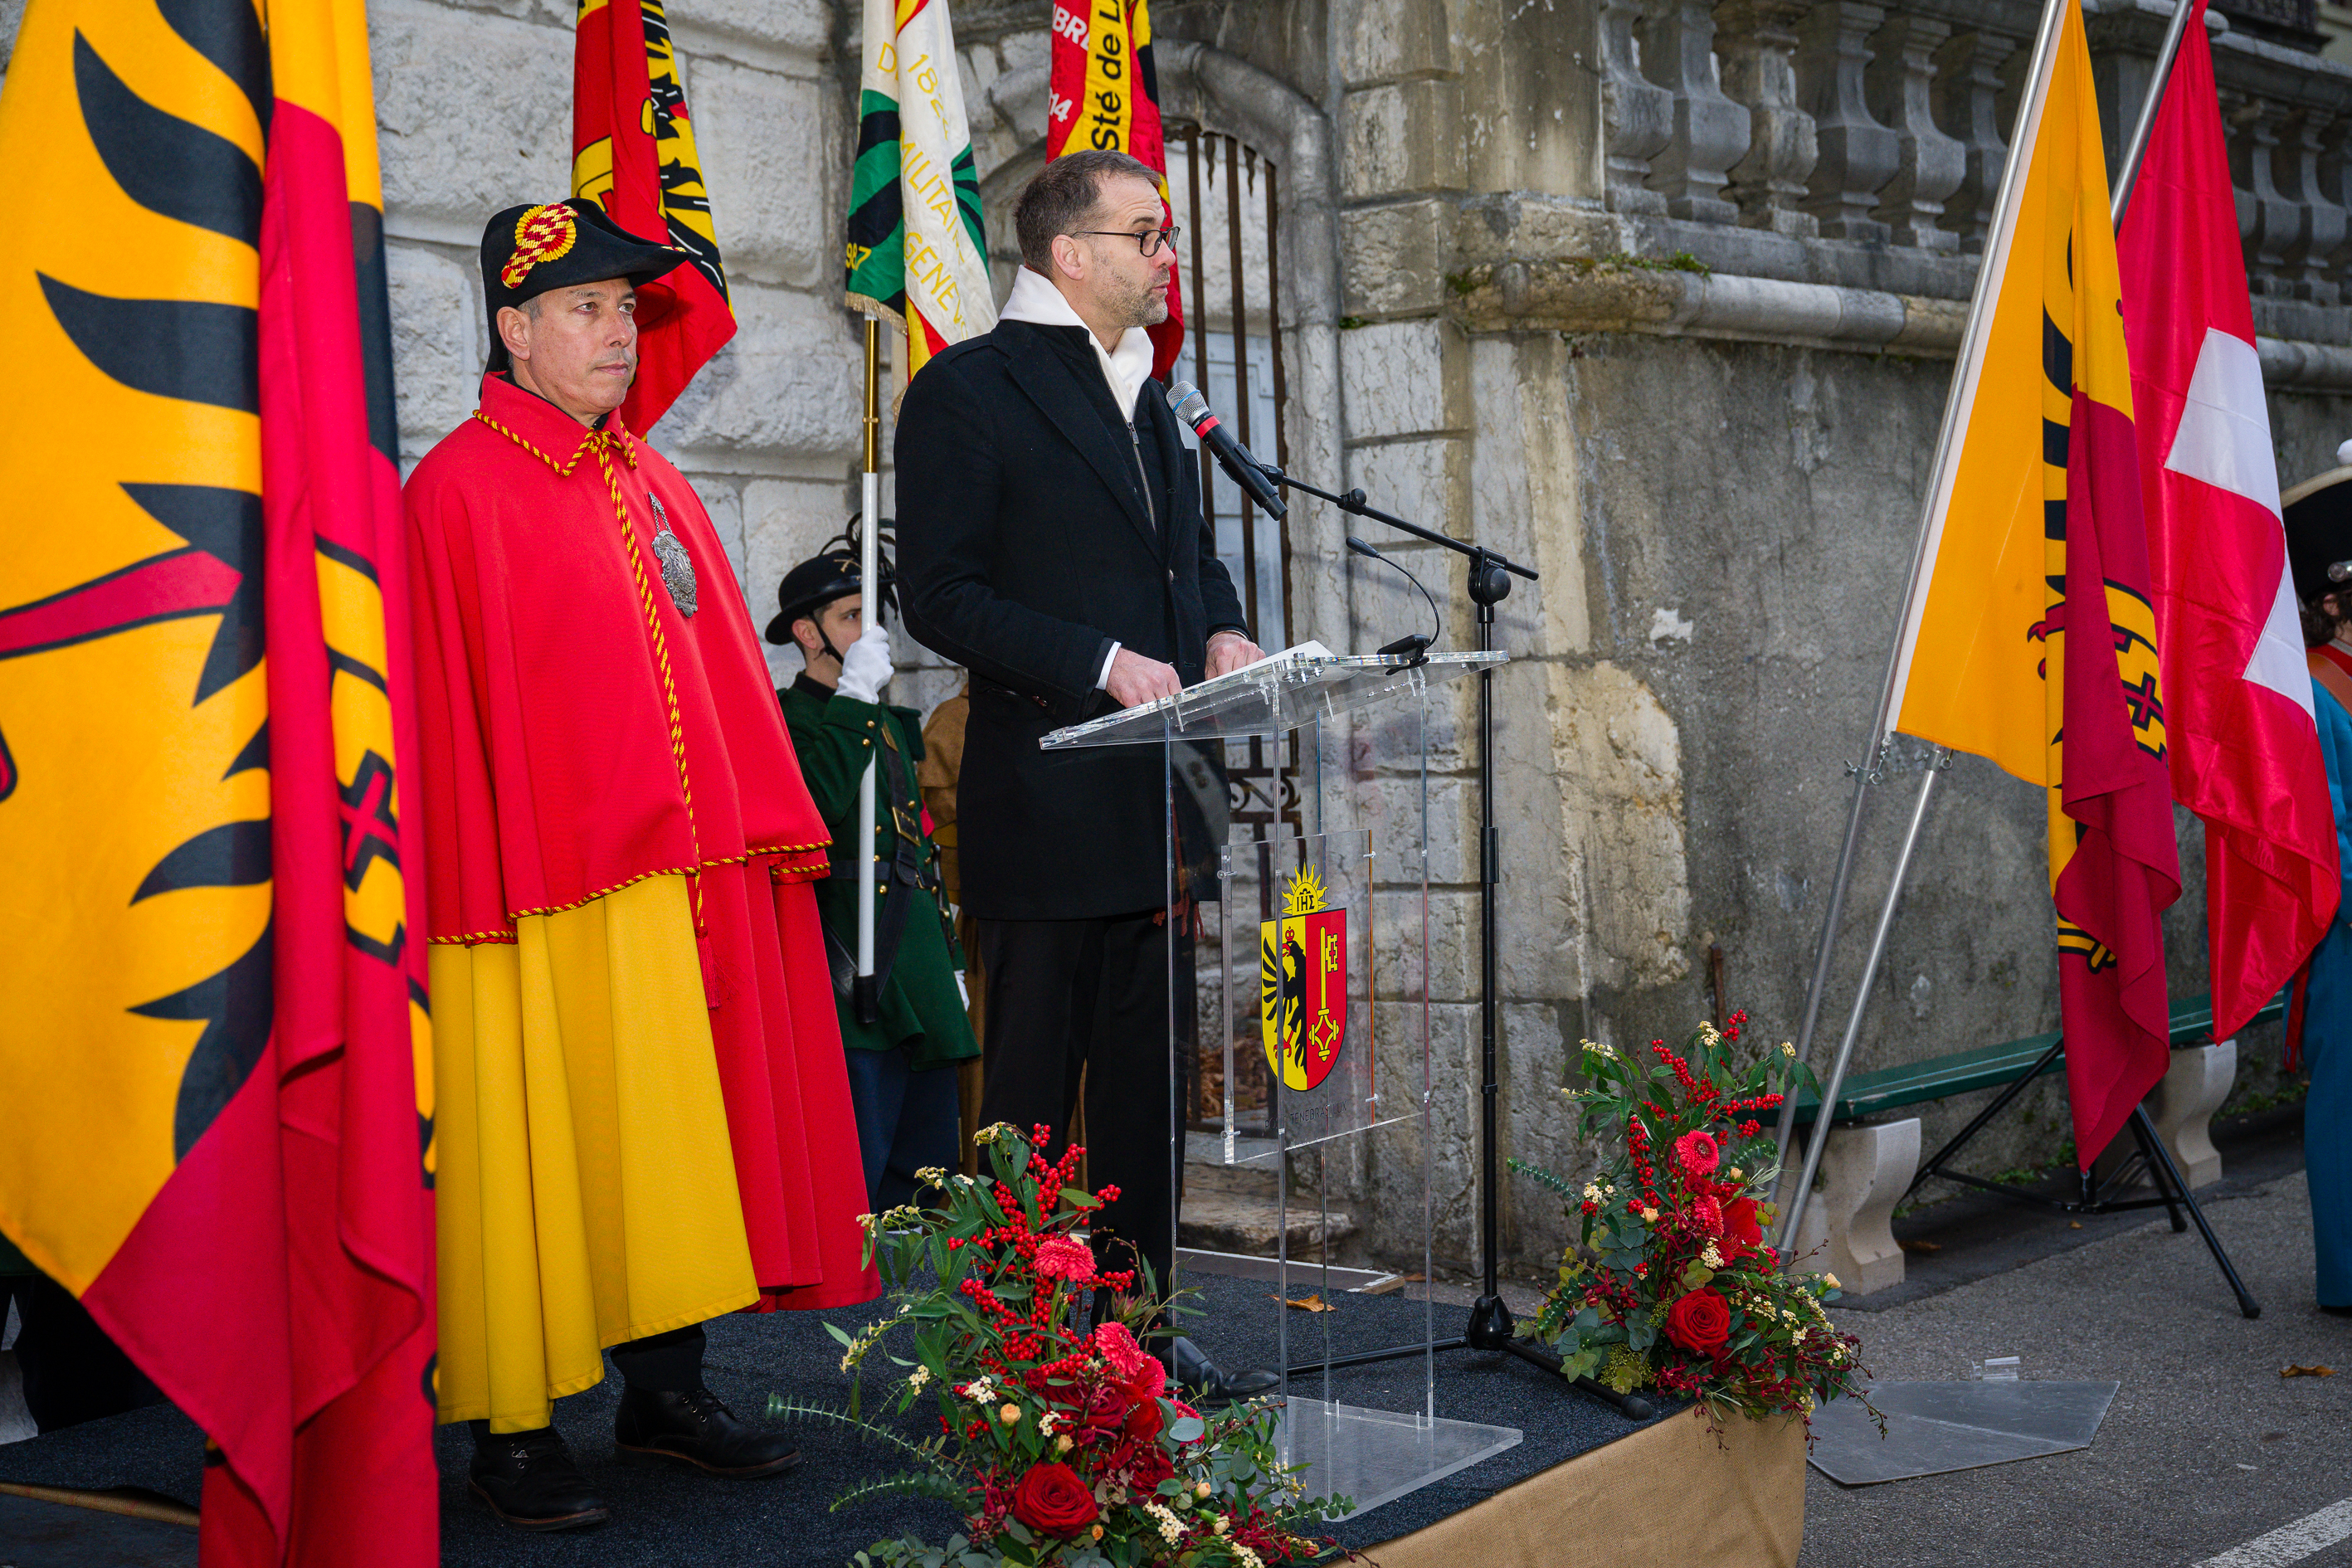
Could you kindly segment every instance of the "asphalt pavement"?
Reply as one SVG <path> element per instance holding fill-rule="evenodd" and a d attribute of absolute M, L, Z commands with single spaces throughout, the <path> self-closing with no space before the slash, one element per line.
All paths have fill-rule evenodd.
<path fill-rule="evenodd" d="M 2217 1131 L 2225 1179 L 2200 1194 L 2210 1222 L 2263 1311 L 2246 1321 L 2194 1228 L 2176 1235 L 2164 1216 L 2075 1221 L 1959 1200 L 1898 1221 L 1897 1233 L 1933 1248 L 1912 1253 L 1905 1288 L 1832 1314 L 1862 1339 L 1864 1364 L 1880 1380 L 1959 1380 L 1972 1359 L 2017 1354 L 2027 1378 L 2115 1380 L 2122 1385 L 2090 1449 L 1974 1470 L 1849 1489 L 1809 1470 L 1803 1568 L 2352 1568 L 2352 1319 L 2321 1313 L 2314 1298 L 2310 1210 L 2295 1118 Z M 2284 1367 L 2332 1366 L 2336 1375 L 2282 1378 Z"/>

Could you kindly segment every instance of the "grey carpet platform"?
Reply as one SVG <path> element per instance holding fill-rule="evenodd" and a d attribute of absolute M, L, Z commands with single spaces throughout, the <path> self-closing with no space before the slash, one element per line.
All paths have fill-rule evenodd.
<path fill-rule="evenodd" d="M 803 1465 L 782 1479 L 728 1484 L 673 1467 L 625 1460 L 611 1442 L 618 1378 L 557 1405 L 556 1419 L 583 1467 L 615 1507 L 612 1523 L 598 1531 L 540 1538 L 500 1527 L 464 1489 L 470 1440 L 461 1426 L 440 1432 L 445 1564 L 457 1568 L 509 1568 L 517 1564 L 610 1568 L 695 1563 L 839 1565 L 873 1541 L 912 1527 L 941 1540 L 954 1525 L 944 1507 L 896 1500 L 830 1512 L 830 1500 L 856 1483 L 891 1471 L 887 1453 L 854 1445 L 841 1428 L 811 1426 L 803 1433 Z M 1523 1443 L 1432 1485 L 1327 1528 L 1344 1544 L 1360 1548 L 1410 1533 L 1528 1477 L 1633 1431 L 1634 1425 L 1537 1369 L 1506 1358 L 1455 1352 L 1436 1356 L 1437 1415 L 1521 1429 Z M 193 1425 L 169 1406 L 159 1406 L 0 1447 L 0 1480 L 89 1489 L 135 1486 L 194 1503 L 201 1487 L 201 1440 Z M 772 1392 L 836 1404 L 845 1393 L 837 1347 L 820 1326 L 825 1318 L 853 1330 L 866 1320 L 863 1309 L 813 1315 L 734 1316 L 711 1322 L 707 1382 L 741 1415 L 757 1415 Z M 1186 1325 L 1213 1355 L 1229 1365 L 1267 1364 L 1275 1355 L 1276 1315 L 1268 1284 L 1204 1276 L 1196 1302 L 1208 1315 Z M 1339 1295 L 1335 1314 L 1289 1313 L 1294 1360 L 1318 1353 L 1326 1326 L 1336 1352 L 1382 1347 L 1419 1335 L 1424 1306 L 1395 1298 Z M 1330 1394 L 1342 1403 L 1393 1409 L 1418 1409 L 1418 1360 L 1335 1373 Z M 1461 1309 L 1436 1308 L 1440 1337 L 1460 1331 Z M 1302 1381 L 1299 1394 L 1321 1396 L 1320 1378 Z"/>

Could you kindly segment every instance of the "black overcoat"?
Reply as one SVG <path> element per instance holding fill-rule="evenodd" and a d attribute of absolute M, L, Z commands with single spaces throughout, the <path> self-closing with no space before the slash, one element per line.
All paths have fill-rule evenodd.
<path fill-rule="evenodd" d="M 1048 731 L 1116 710 L 1096 682 L 1111 643 L 1174 666 L 1187 685 L 1203 679 L 1208 635 L 1246 628 L 1239 598 L 1202 515 L 1197 461 L 1182 446 L 1161 384 L 1147 381 L 1137 401 L 1133 443 L 1083 328 L 1003 321 L 988 334 L 954 345 L 929 361 L 907 388 L 896 432 L 898 562 L 906 628 L 921 643 L 970 669 L 973 679 L 958 805 L 963 907 L 983 920 L 1075 919 L 1135 912 L 1162 904 L 1166 881 L 1161 748 L 1148 746 L 1041 752 L 1037 742 Z M 1139 444 L 1149 443 L 1156 492 L 1147 503 Z"/>

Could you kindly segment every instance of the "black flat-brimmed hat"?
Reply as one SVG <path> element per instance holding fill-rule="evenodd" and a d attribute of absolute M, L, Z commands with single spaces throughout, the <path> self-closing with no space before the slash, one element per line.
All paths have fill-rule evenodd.
<path fill-rule="evenodd" d="M 499 310 L 557 289 L 623 278 L 640 289 L 693 258 L 684 250 L 643 240 L 616 225 L 594 201 L 577 197 L 553 203 L 514 206 L 498 214 L 485 226 L 479 259 L 490 331 L 489 372 L 510 370 L 510 360 L 497 327 Z M 636 317 L 641 326 L 650 324 L 667 300 L 641 296 Z"/>
<path fill-rule="evenodd" d="M 834 601 L 864 592 L 860 558 L 859 519 L 853 518 L 848 528 L 814 555 L 794 566 L 783 575 L 778 589 L 779 612 L 768 624 L 763 636 L 772 644 L 789 647 L 794 642 L 790 628 L 796 620 L 812 616 Z M 892 520 L 885 517 L 877 560 L 883 582 L 882 597 L 887 609 L 896 610 L 895 574 L 890 550 Z"/>
<path fill-rule="evenodd" d="M 2352 442 L 2347 442 L 2336 456 L 2342 466 L 2295 486 L 2281 499 L 2294 594 L 2308 605 L 2328 595 L 2352 591 Z"/>

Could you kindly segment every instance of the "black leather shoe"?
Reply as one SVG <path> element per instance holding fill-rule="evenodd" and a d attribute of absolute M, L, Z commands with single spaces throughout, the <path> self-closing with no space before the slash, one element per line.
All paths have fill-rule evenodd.
<path fill-rule="evenodd" d="M 755 1479 L 782 1473 L 798 1464 L 800 1457 L 785 1435 L 754 1427 L 740 1421 L 707 1388 L 683 1394 L 628 1388 L 624 1392 L 615 1420 L 615 1442 L 622 1450 L 678 1460 L 717 1475 L 736 1479 Z"/>
<path fill-rule="evenodd" d="M 550 1426 L 515 1434 L 486 1436 L 478 1439 L 469 1470 L 469 1488 L 501 1521 L 517 1529 L 543 1531 L 586 1528 L 605 1523 L 611 1511 L 575 1465 L 561 1436 Z"/>
<path fill-rule="evenodd" d="M 1265 1370 L 1223 1371 L 1187 1336 L 1175 1336 L 1161 1351 L 1162 1361 L 1168 1367 L 1171 1381 L 1181 1388 L 1187 1401 L 1208 1408 L 1269 1394 L 1279 1387 L 1282 1380 L 1276 1373 Z"/>

